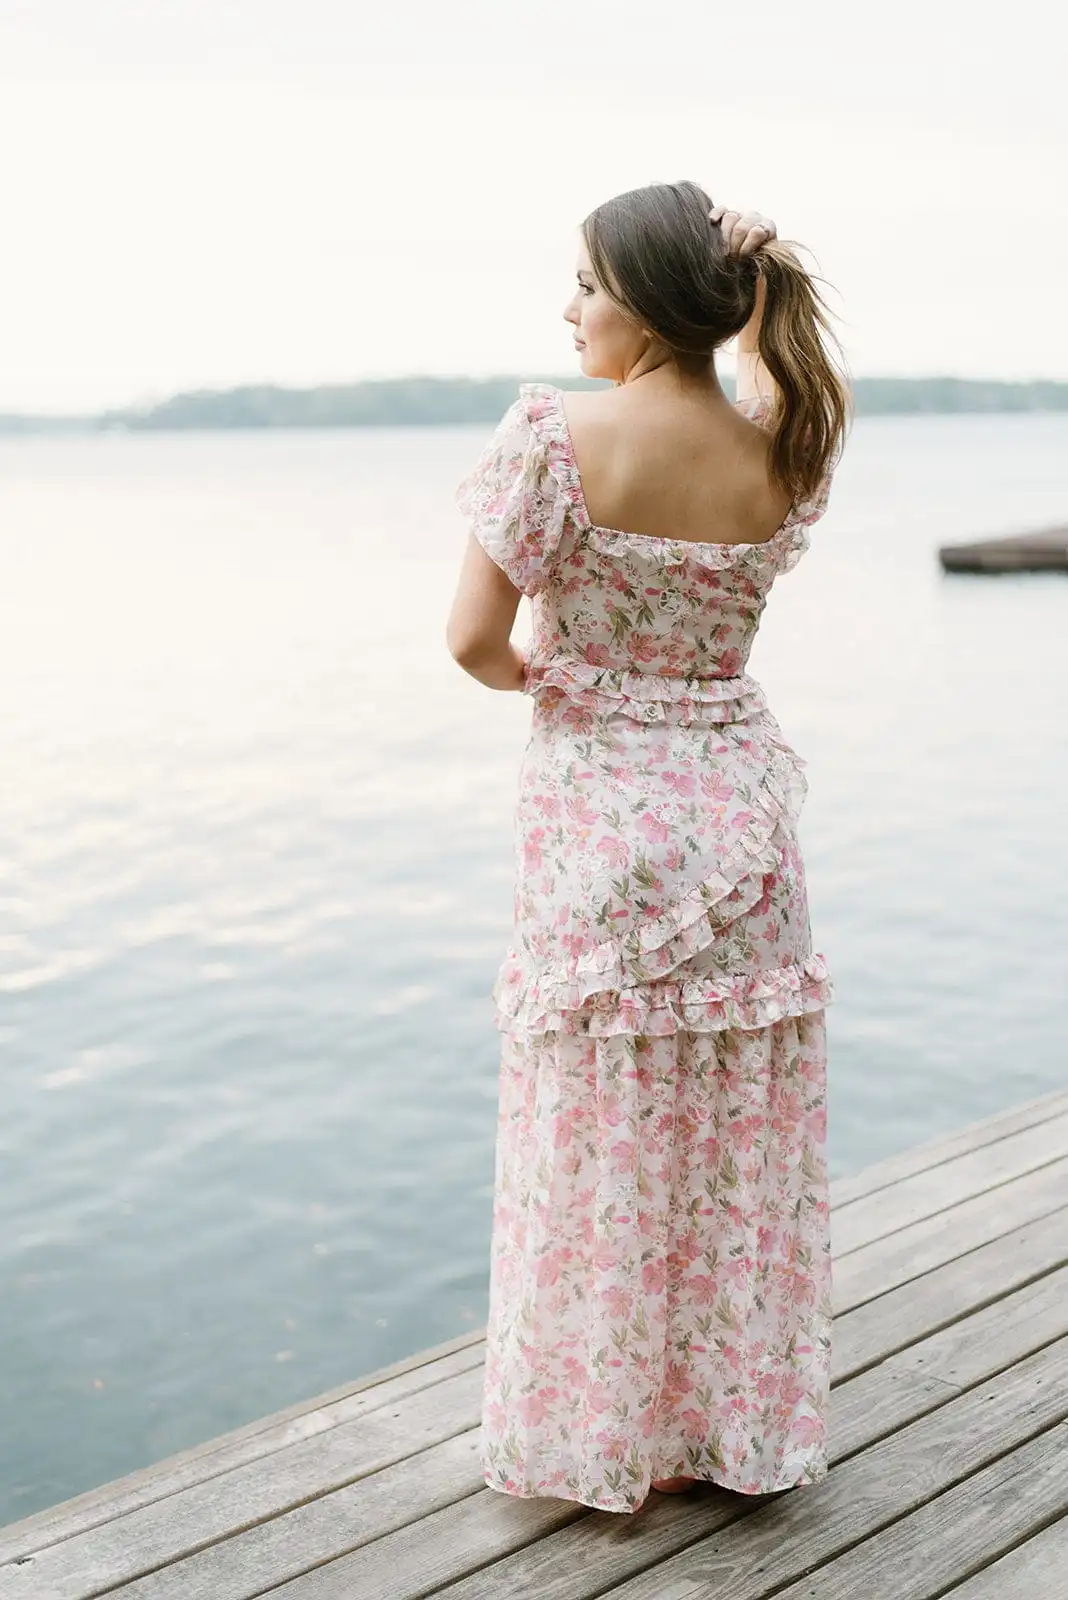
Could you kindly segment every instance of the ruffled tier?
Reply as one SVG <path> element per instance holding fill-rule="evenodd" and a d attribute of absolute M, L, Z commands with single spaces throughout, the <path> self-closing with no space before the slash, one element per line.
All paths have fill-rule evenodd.
<path fill-rule="evenodd" d="M 823 1008 L 834 999 L 834 985 L 822 954 L 814 951 L 795 964 L 717 979 L 669 980 L 617 990 L 602 990 L 583 996 L 580 985 L 540 985 L 522 992 L 513 988 L 507 992 L 507 1003 L 497 1005 L 496 1023 L 499 1030 L 538 1033 L 552 1031 L 601 1037 L 625 1034 L 656 1036 L 682 1031 L 705 1032 L 766 1027 L 780 1019 Z"/>
<path fill-rule="evenodd" d="M 550 708 L 555 698 L 563 698 L 601 716 L 616 713 L 644 723 L 718 725 L 755 718 L 767 713 L 767 700 L 761 684 L 747 673 L 725 678 L 698 678 L 606 667 L 574 657 L 558 657 L 543 663 L 529 661 L 524 674 L 524 691 Z"/>
<path fill-rule="evenodd" d="M 720 938 L 724 929 L 762 896 L 765 875 L 775 869 L 782 844 L 795 823 L 808 788 L 803 762 L 789 746 L 772 740 L 772 754 L 750 820 L 713 870 L 658 917 L 639 923 L 619 940 L 608 940 L 583 953 L 567 970 L 534 970 L 519 952 L 509 949 L 493 987 L 496 1026 L 502 1031 L 542 1032 L 551 1030 L 605 1036 L 623 1033 L 665 1034 L 680 1030 L 715 1031 L 730 1028 L 759 1028 L 786 1016 L 818 1009 L 833 999 L 833 985 L 822 955 L 811 951 L 786 966 L 725 974 L 675 973 Z"/>

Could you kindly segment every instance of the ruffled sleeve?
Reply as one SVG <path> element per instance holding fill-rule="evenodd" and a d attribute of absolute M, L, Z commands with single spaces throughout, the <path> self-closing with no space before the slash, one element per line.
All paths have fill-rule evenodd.
<path fill-rule="evenodd" d="M 455 490 L 455 503 L 471 521 L 471 532 L 517 589 L 530 598 L 540 592 L 553 576 L 569 503 L 550 465 L 547 446 L 521 395 L 505 412 L 475 464 Z"/>

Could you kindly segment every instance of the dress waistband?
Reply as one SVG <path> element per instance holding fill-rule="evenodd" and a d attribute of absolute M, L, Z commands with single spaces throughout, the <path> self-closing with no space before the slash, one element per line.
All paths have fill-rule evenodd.
<path fill-rule="evenodd" d="M 562 697 L 604 714 L 613 711 L 643 721 L 716 722 L 741 720 L 767 707 L 764 692 L 758 680 L 746 672 L 727 677 L 674 675 L 606 667 L 576 659 L 557 657 L 545 663 L 529 662 L 524 678 L 524 692 L 549 704 Z"/>

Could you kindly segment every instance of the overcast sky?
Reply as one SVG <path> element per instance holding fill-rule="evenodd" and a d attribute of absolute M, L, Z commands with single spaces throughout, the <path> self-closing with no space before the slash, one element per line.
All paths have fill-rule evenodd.
<path fill-rule="evenodd" d="M 562 309 L 571 293 L 578 222 L 605 197 L 644 183 L 694 178 L 718 201 L 767 212 L 821 277 L 854 373 L 1068 378 L 1068 133 L 1063 115 L 1065 25 L 1053 1 L 901 0 L 883 9 L 855 0 L 771 0 L 722 6 L 711 0 L 425 0 L 0 0 L 0 144 L 4 232 L 0 263 L 0 409 L 60 412 L 149 400 L 186 388 L 269 381 L 300 385 L 415 373 L 577 372 Z"/>

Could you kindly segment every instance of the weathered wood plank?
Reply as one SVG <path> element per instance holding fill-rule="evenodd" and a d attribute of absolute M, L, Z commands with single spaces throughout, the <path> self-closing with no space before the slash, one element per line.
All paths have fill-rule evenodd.
<path fill-rule="evenodd" d="M 1062 1518 L 951 1592 L 953 1600 L 1064 1600 L 1068 1570 L 1068 1516 Z"/>
<path fill-rule="evenodd" d="M 1068 1156 L 1068 1113 L 1052 1118 L 893 1183 L 837 1212 L 832 1208 L 832 1239 L 835 1259 L 920 1220 L 933 1219 L 964 1200 L 972 1199 Z M 1068 1202 L 1068 1182 L 1063 1197 Z"/>
<path fill-rule="evenodd" d="M 1068 1267 L 1022 1289 L 933 1334 L 864 1371 L 845 1384 L 832 1387 L 828 1432 L 834 1443 L 835 1459 L 849 1455 L 919 1415 L 920 1380 L 930 1380 L 956 1391 L 970 1389 L 1035 1353 L 1051 1341 L 1068 1336 Z"/>
<path fill-rule="evenodd" d="M 476 1568 L 485 1552 L 490 1560 L 519 1549 L 591 1513 L 590 1508 L 569 1501 L 544 1497 L 524 1501 L 488 1490 L 478 1472 L 477 1490 L 456 1503 L 437 1509 L 356 1548 L 343 1527 L 344 1505 L 336 1508 L 334 1537 L 330 1540 L 321 1513 L 325 1502 L 297 1510 L 190 1559 L 112 1592 L 121 1600 L 244 1600 L 262 1594 L 263 1573 L 284 1593 L 288 1580 L 307 1575 L 341 1600 L 361 1600 L 373 1591 L 388 1600 L 423 1594 Z M 383 1496 L 397 1485 L 398 1474 L 417 1465 L 410 1461 L 384 1475 Z M 347 1503 L 353 1497 L 344 1489 L 328 1499 Z M 313 1549 L 320 1551 L 318 1567 L 308 1558 Z M 304 1519 L 305 1509 L 316 1519 L 314 1525 Z M 478 1435 L 469 1435 L 475 1450 Z"/>
<path fill-rule="evenodd" d="M 442 1591 L 457 1600 L 469 1595 L 577 1600 L 584 1588 L 525 1586 L 529 1573 L 550 1577 L 565 1545 L 602 1594 L 603 1564 L 589 1550 L 617 1551 L 632 1559 L 608 1580 L 626 1586 L 651 1565 L 649 1539 L 660 1539 L 668 1566 L 691 1543 L 797 1500 L 812 1508 L 835 1478 L 994 1380 L 1005 1381 L 1046 1351 L 1063 1348 L 1068 1297 L 1068 1094 L 1042 1098 L 929 1145 L 923 1165 L 913 1150 L 845 1181 L 842 1227 L 852 1249 L 835 1248 L 835 1361 L 830 1434 L 834 1469 L 824 1485 L 806 1486 L 803 1496 L 742 1497 L 705 1485 L 685 1497 L 654 1496 L 637 1517 L 618 1516 L 550 1497 L 524 1501 L 486 1489 L 476 1464 L 484 1327 L 213 1440 L 0 1531 L 0 1600 L 84 1600 L 107 1589 L 131 1600 L 248 1600 L 271 1589 L 288 1600 L 363 1600 L 364 1592 L 398 1600 Z M 1026 1432 L 987 1438 L 991 1453 L 968 1473 L 989 1473 L 1001 1453 L 1026 1447 Z M 803 1540 L 786 1580 L 796 1579 L 809 1563 Z M 656 1600 L 691 1580 L 669 1572 Z M 927 1495 L 895 1514 L 912 1521 Z M 1034 1545 L 1040 1571 L 1042 1533 L 1019 1548 Z M 1048 1503 L 1028 1531 L 1057 1511 Z M 843 1544 L 822 1561 L 847 1560 Z M 695 1530 L 694 1515 L 721 1517 Z M 980 1413 L 1000 1427 L 998 1406 Z M 479 1590 L 490 1575 L 507 1587 Z"/>
<path fill-rule="evenodd" d="M 27 1517 L 0 1530 L 0 1562 L 11 1560 L 99 1525 L 301 1440 L 395 1402 L 454 1375 L 483 1367 L 485 1331 L 483 1327 L 401 1360 L 344 1385 L 261 1418 Z"/>
<path fill-rule="evenodd" d="M 456 1506 L 379 1539 L 368 1549 L 356 1550 L 357 1539 L 332 1544 L 329 1523 L 318 1524 L 318 1506 L 304 1508 L 299 1527 L 291 1515 L 271 1525 L 272 1549 L 285 1551 L 285 1574 L 298 1562 L 309 1569 L 307 1579 L 284 1586 L 285 1600 L 412 1599 L 526 1547 L 553 1528 L 577 1524 L 584 1514 L 630 1524 L 631 1518 L 593 1512 L 572 1502 L 539 1499 L 527 1502 L 486 1490 Z M 1058 1283 L 1031 1284 L 997 1307 L 988 1307 L 957 1329 L 939 1330 L 925 1343 L 833 1390 L 829 1428 L 834 1462 L 863 1449 L 991 1377 L 1018 1356 L 1034 1353 L 1068 1330 L 1067 1268 Z M 196 1576 L 185 1562 L 153 1579 L 152 1600 L 212 1600 L 210 1562 Z M 256 1592 L 235 1582 L 238 1573 L 268 1570 L 279 1579 L 284 1571 L 238 1553 L 250 1535 L 239 1535 L 224 1571 L 235 1576 L 225 1589 L 229 1600 L 249 1600 Z M 643 1520 L 663 1502 L 655 1495 L 638 1515 Z M 740 1496 L 725 1496 L 729 1515 L 737 1515 Z M 143 1600 L 140 1589 L 121 1590 L 122 1600 Z"/>
<path fill-rule="evenodd" d="M 824 1564 L 1012 1450 L 1063 1423 L 1068 1415 L 1068 1395 L 1060 1387 L 1068 1373 L 1068 1339 L 1058 1342 L 842 1463 L 820 1483 L 772 1497 L 772 1502 L 709 1536 L 699 1525 L 699 1509 L 695 1506 L 693 1530 L 699 1535 L 688 1547 L 649 1570 L 648 1549 L 641 1550 L 645 1571 L 610 1589 L 603 1588 L 605 1565 L 599 1564 L 600 1595 L 611 1600 L 664 1600 L 677 1580 L 706 1585 L 698 1594 L 729 1595 L 732 1600 L 761 1600 L 799 1576 L 798 1568 Z M 519 1589 L 504 1581 L 515 1557 L 491 1569 L 492 1584 L 483 1589 L 497 1600 L 576 1600 L 583 1593 L 572 1577 L 570 1587 Z M 549 1550 L 561 1535 L 540 1541 L 534 1550 L 543 1557 L 542 1578 L 556 1577 L 556 1564 L 549 1566 Z M 478 1589 L 460 1584 L 442 1592 L 451 1600 L 476 1600 Z M 582 1523 L 580 1532 L 592 1534 L 594 1529 Z"/>
<path fill-rule="evenodd" d="M 1068 1091 L 1057 1090 L 970 1123 L 947 1134 L 942 1134 L 832 1181 L 832 1211 L 840 1211 L 856 1200 L 906 1178 L 1068 1111 Z"/>
<path fill-rule="evenodd" d="M 21 1566 L 0 1566 L 0 1600 L 37 1600 L 43 1590 L 51 1600 L 78 1600 L 156 1570 L 218 1541 L 478 1426 L 483 1372 L 477 1368 L 240 1467 L 38 1551 Z"/>
<path fill-rule="evenodd" d="M 960 1203 L 932 1218 L 926 1218 L 834 1260 L 834 1300 L 836 1312 L 843 1312 L 916 1279 L 951 1260 L 1000 1238 L 1028 1223 L 1063 1208 L 1068 1190 L 1068 1158 L 1049 1164 L 986 1193 Z"/>
<path fill-rule="evenodd" d="M 948 1262 L 923 1275 L 834 1317 L 832 1376 L 841 1382 L 875 1361 L 881 1361 L 933 1331 L 970 1314 L 1068 1263 L 1068 1208 L 1061 1208 Z"/>
<path fill-rule="evenodd" d="M 855 1600 L 862 1595 L 878 1596 L 887 1591 L 887 1574 L 892 1574 L 892 1600 L 938 1600 L 954 1582 L 979 1570 L 1043 1527 L 1051 1515 L 1068 1513 L 1068 1427 L 1061 1424 L 1025 1444 L 930 1501 L 910 1515 L 776 1594 L 776 1600 Z M 1001 1587 L 997 1600 L 1033 1595 L 1031 1588 Z M 1066 1573 L 1062 1567 L 1060 1597 L 1064 1596 Z M 957 1600 L 963 1591 L 953 1588 Z"/>

